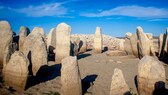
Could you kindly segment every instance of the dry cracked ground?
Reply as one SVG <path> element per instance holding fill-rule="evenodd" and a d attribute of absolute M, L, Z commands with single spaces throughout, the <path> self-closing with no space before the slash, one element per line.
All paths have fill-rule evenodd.
<path fill-rule="evenodd" d="M 92 50 L 91 50 L 79 55 L 78 56 L 78 61 L 80 73 L 81 75 L 83 90 L 84 95 L 109 95 L 111 83 L 112 76 L 113 74 L 114 68 L 118 68 L 122 70 L 124 75 L 124 77 L 130 89 L 132 94 L 137 94 L 136 83 L 136 79 L 138 64 L 139 59 L 132 56 L 107 56 L 105 51 L 101 54 L 96 54 L 92 53 Z M 30 77 L 28 80 L 26 89 L 24 92 L 20 93 L 12 90 L 7 87 L 3 87 L 2 81 L 1 84 L 0 91 L 0 95 L 6 95 L 10 94 L 15 95 L 21 94 L 19 95 L 58 95 L 57 92 L 60 93 L 61 84 L 60 77 L 60 73 L 61 65 L 59 64 L 55 64 L 54 61 L 49 61 L 48 66 L 43 66 L 36 77 Z M 168 66 L 164 64 L 164 65 L 166 72 L 166 79 L 168 79 Z M 168 85 L 166 82 L 166 86 L 168 89 Z"/>

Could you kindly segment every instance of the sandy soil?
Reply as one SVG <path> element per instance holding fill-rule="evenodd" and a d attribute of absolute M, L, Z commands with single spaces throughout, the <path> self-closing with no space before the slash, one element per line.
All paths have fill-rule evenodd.
<path fill-rule="evenodd" d="M 93 54 L 92 51 L 88 51 L 83 54 L 79 54 L 78 59 L 79 68 L 82 80 L 83 90 L 83 92 L 87 95 L 109 95 L 110 88 L 112 75 L 113 75 L 114 68 L 118 68 L 122 70 L 125 78 L 126 82 L 130 88 L 132 93 L 137 93 L 135 82 L 135 78 L 137 74 L 138 63 L 139 59 L 131 56 L 107 56 L 105 52 L 101 54 Z M 3 87 L 2 83 L 1 85 L 0 90 L 0 95 L 5 95 L 12 94 L 19 95 L 17 94 L 26 95 L 52 95 L 56 92 L 60 92 L 61 85 L 60 80 L 60 73 L 61 65 L 59 64 L 54 64 L 54 61 L 50 61 L 48 65 L 48 66 L 41 67 L 43 68 L 38 72 L 38 76 L 34 77 L 30 77 L 28 80 L 28 84 L 26 88 L 27 88 L 23 93 L 19 93 L 15 91 L 11 90 L 7 90 L 7 87 Z M 167 72 L 168 72 L 168 66 L 166 65 L 165 66 L 166 71 Z M 166 78 L 168 79 L 168 73 L 167 73 L 166 73 Z"/>

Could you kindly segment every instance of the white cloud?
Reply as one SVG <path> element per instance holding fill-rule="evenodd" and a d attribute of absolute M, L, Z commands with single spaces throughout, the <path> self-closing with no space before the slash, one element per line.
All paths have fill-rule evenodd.
<path fill-rule="evenodd" d="M 153 18 L 168 18 L 168 9 L 162 8 L 149 7 L 133 6 L 120 6 L 109 10 L 105 10 L 101 12 L 93 13 L 83 13 L 79 14 L 82 16 L 89 17 L 97 17 L 112 16 L 116 15 L 123 16 L 138 17 Z"/>
<path fill-rule="evenodd" d="M 155 22 L 160 21 L 168 21 L 168 19 L 150 19 L 149 21 Z"/>
<path fill-rule="evenodd" d="M 67 12 L 67 8 L 63 7 L 62 4 L 63 3 L 51 3 L 49 4 L 45 4 L 37 6 L 30 6 L 25 8 L 17 9 L 13 9 L 14 11 L 25 14 L 28 16 L 35 17 L 50 16 L 61 16 L 66 14 Z"/>

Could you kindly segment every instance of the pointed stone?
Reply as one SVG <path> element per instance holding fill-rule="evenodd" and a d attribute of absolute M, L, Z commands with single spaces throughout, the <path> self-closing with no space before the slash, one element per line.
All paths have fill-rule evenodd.
<path fill-rule="evenodd" d="M 62 60 L 61 77 L 61 81 L 62 85 L 61 90 L 61 95 L 82 95 L 82 90 L 81 79 L 79 69 L 77 60 L 76 56 L 74 57 L 70 57 L 72 56 L 65 58 Z"/>
<path fill-rule="evenodd" d="M 5 74 L 4 79 L 5 83 L 7 86 L 14 87 L 12 88 L 20 92 L 21 90 L 22 92 L 25 88 L 25 87 L 27 80 L 29 71 L 28 70 L 29 61 L 28 60 L 26 57 L 24 57 L 23 53 L 22 53 L 18 51 L 16 51 L 13 55 L 12 53 L 11 59 L 10 59 L 8 64 L 5 66 L 4 71 L 4 76 Z"/>
<path fill-rule="evenodd" d="M 159 91 L 159 90 L 163 91 L 160 89 L 164 89 L 164 84 L 162 83 L 165 83 L 165 70 L 161 62 L 155 57 L 152 57 L 147 55 L 145 56 L 139 61 L 138 66 L 138 91 L 140 95 L 153 95 L 153 92 L 157 90 Z M 158 95 L 157 93 L 156 95 Z"/>
<path fill-rule="evenodd" d="M 94 37 L 94 53 L 102 53 L 103 47 L 103 41 L 101 29 L 100 27 L 96 27 L 96 29 Z"/>
<path fill-rule="evenodd" d="M 4 64 L 3 63 L 3 61 L 5 50 L 12 42 L 13 38 L 13 33 L 11 29 L 10 24 L 6 21 L 0 21 L 0 65 Z"/>
<path fill-rule="evenodd" d="M 60 63 L 62 59 L 66 58 L 66 57 L 70 56 L 70 37 L 71 27 L 65 23 L 61 23 L 57 26 L 56 31 L 56 46 L 55 61 L 56 63 Z"/>
<path fill-rule="evenodd" d="M 19 40 L 19 51 L 23 52 L 23 45 L 26 39 L 26 38 L 30 32 L 28 28 L 24 26 L 22 26 L 20 27 Z"/>
<path fill-rule="evenodd" d="M 112 79 L 110 93 L 109 95 L 125 95 L 130 92 L 129 88 L 125 81 L 123 74 L 121 70 L 117 68 L 114 69 L 114 75 L 113 73 Z"/>
<path fill-rule="evenodd" d="M 164 34 L 160 34 L 159 37 L 159 42 L 158 40 L 159 46 L 159 52 L 158 57 L 162 57 L 163 51 L 163 44 L 164 38 Z"/>

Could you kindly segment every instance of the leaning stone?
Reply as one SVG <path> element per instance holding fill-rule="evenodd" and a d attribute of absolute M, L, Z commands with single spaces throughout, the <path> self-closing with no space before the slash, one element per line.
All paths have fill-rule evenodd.
<path fill-rule="evenodd" d="M 153 95 L 153 94 L 154 91 L 164 89 L 164 84 L 162 83 L 165 83 L 165 70 L 161 62 L 155 57 L 152 57 L 147 55 L 145 56 L 139 61 L 138 66 L 138 91 L 140 95 Z M 159 94 L 154 94 L 154 95 L 158 95 Z"/>
<path fill-rule="evenodd" d="M 23 45 L 26 39 L 26 38 L 30 32 L 28 28 L 24 26 L 22 26 L 20 27 L 19 40 L 19 51 L 23 52 Z"/>
<path fill-rule="evenodd" d="M 114 75 L 113 73 L 112 79 L 110 91 L 110 94 L 108 95 L 128 95 L 126 94 L 130 93 L 129 87 L 128 86 L 125 81 L 123 74 L 121 70 L 117 68 L 114 69 Z"/>
<path fill-rule="evenodd" d="M 144 56 L 147 55 L 154 55 L 154 52 L 153 49 L 154 51 L 153 42 L 152 43 L 153 39 L 151 37 L 152 40 L 152 41 L 149 39 L 150 37 L 148 38 L 146 34 L 144 33 L 142 28 L 139 26 L 138 28 L 137 26 L 137 30 L 136 34 L 137 32 L 138 42 L 138 51 L 139 57 L 140 59 Z M 153 54 L 151 53 L 152 51 L 153 53 Z M 148 36 L 150 36 L 149 34 Z"/>
<path fill-rule="evenodd" d="M 56 63 L 60 63 L 62 59 L 66 58 L 66 57 L 70 56 L 70 35 L 71 27 L 65 23 L 61 23 L 57 26 L 56 31 L 56 46 L 55 61 Z"/>
<path fill-rule="evenodd" d="M 0 21 L 0 65 L 4 64 L 3 63 L 3 61 L 5 50 L 12 42 L 13 38 L 13 33 L 11 29 L 10 24 L 6 21 Z"/>
<path fill-rule="evenodd" d="M 103 47 L 103 40 L 102 36 L 101 29 L 100 27 L 96 27 L 96 29 L 94 37 L 94 52 L 97 53 L 102 53 Z"/>
<path fill-rule="evenodd" d="M 62 85 L 61 90 L 61 95 L 82 95 L 82 91 L 81 78 L 79 73 L 79 69 L 77 60 L 76 56 L 74 57 L 70 57 L 72 56 L 65 58 L 62 60 L 61 77 L 61 81 Z"/>
<path fill-rule="evenodd" d="M 20 92 L 21 90 L 22 92 L 25 88 L 25 87 L 27 80 L 29 71 L 28 70 L 29 62 L 27 58 L 25 57 L 24 57 L 23 53 L 22 53 L 18 51 L 16 51 L 13 55 L 12 53 L 11 59 L 10 59 L 8 64 L 5 66 L 4 71 L 4 76 L 5 74 L 4 79 L 5 83 L 7 86 L 14 87 L 12 88 Z"/>

